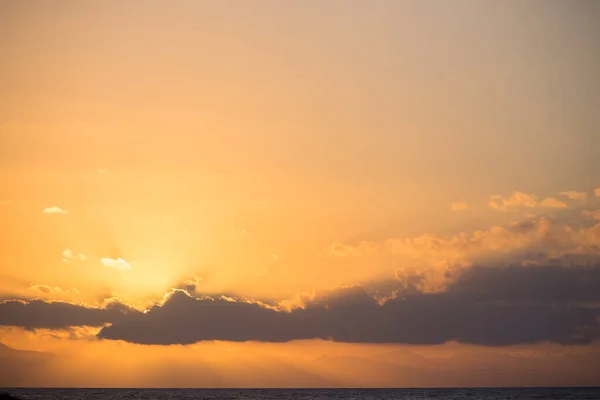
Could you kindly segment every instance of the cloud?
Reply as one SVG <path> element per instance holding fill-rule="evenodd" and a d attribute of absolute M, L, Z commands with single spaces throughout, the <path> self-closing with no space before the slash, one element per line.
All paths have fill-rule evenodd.
<path fill-rule="evenodd" d="M 194 276 L 194 280 L 186 280 L 177 288 L 183 289 L 187 291 L 192 293 L 196 291 L 196 289 L 200 286 L 200 282 L 204 279 L 202 277 Z"/>
<path fill-rule="evenodd" d="M 68 214 L 68 210 L 65 210 L 60 208 L 56 206 L 52 206 L 54 207 L 49 207 L 44 209 L 43 212 L 47 214 Z"/>
<path fill-rule="evenodd" d="M 2 200 L 1 202 L 0 200 L 0 205 L 5 205 L 12 204 L 12 201 L 10 200 Z"/>
<path fill-rule="evenodd" d="M 88 259 L 87 258 L 84 253 L 80 253 L 76 255 L 74 253 L 71 249 L 67 248 L 65 248 L 62 253 L 62 258 L 63 262 L 69 263 L 73 263 L 76 260 L 84 261 Z"/>
<path fill-rule="evenodd" d="M 506 198 L 503 198 L 499 195 L 492 195 L 488 204 L 491 208 L 499 210 L 517 210 L 529 208 L 547 207 L 550 208 L 568 208 L 567 204 L 554 198 L 547 198 L 541 201 L 538 201 L 536 196 L 517 191 L 514 191 L 512 195 Z M 575 192 L 567 192 L 570 193 L 577 193 Z"/>
<path fill-rule="evenodd" d="M 389 299 L 381 304 L 361 287 L 342 288 L 306 301 L 303 308 L 296 308 L 288 312 L 266 307 L 258 303 L 215 297 L 193 297 L 183 290 L 174 290 L 163 304 L 155 306 L 139 318 L 125 319 L 104 328 L 99 333 L 100 338 L 126 341 L 143 344 L 186 344 L 213 340 L 282 342 L 291 340 L 320 338 L 343 342 L 372 343 L 439 344 L 451 341 L 493 346 L 549 341 L 564 344 L 588 343 L 600 337 L 600 310 L 590 305 L 600 301 L 600 268 L 573 270 L 557 267 L 520 267 L 500 268 L 475 268 L 464 274 L 446 291 L 438 293 L 414 293 Z"/>
<path fill-rule="evenodd" d="M 583 267 L 600 261 L 600 224 L 594 221 L 595 212 L 586 210 L 582 211 L 569 211 L 558 217 L 542 216 L 505 225 L 497 225 L 469 233 L 463 232 L 453 235 L 424 234 L 415 236 L 390 238 L 377 242 L 370 241 L 343 245 L 347 252 L 361 252 L 366 268 L 384 259 L 400 280 L 418 280 L 418 290 L 425 292 L 435 292 L 443 290 L 450 284 L 456 271 L 477 265 L 498 266 L 511 264 L 522 265 L 560 265 L 578 267 Z M 368 257 L 371 253 L 377 257 Z M 370 252 L 363 251 L 368 247 Z"/>
<path fill-rule="evenodd" d="M 348 246 L 340 243 L 334 243 L 323 251 L 323 255 L 329 256 L 346 257 L 360 257 L 362 253 L 360 250 L 352 246 Z"/>
<path fill-rule="evenodd" d="M 94 308 L 66 302 L 37 300 L 26 301 L 16 300 L 0 301 L 0 325 L 21 327 L 27 329 L 45 328 L 50 329 L 63 329 L 74 326 L 102 326 L 106 324 L 121 321 L 128 317 L 133 319 L 142 313 L 121 303 L 113 302 L 102 308 Z"/>
<path fill-rule="evenodd" d="M 96 308 L 63 302 L 29 301 L 10 300 L 0 303 L 0 325 L 15 326 L 31 329 L 64 329 L 75 326 L 103 326 L 97 336 L 101 338 L 143 344 L 170 345 L 214 340 L 280 342 L 302 339 L 323 339 L 341 342 L 368 343 L 439 344 L 451 341 L 490 346 L 501 346 L 526 343 L 553 342 L 561 344 L 585 344 L 600 339 L 600 264 L 597 259 L 589 266 L 575 268 L 563 265 L 511 265 L 500 267 L 476 266 L 455 271 L 450 283 L 443 291 L 428 293 L 416 289 L 418 278 L 408 283 L 416 290 L 404 290 L 403 283 L 397 280 L 397 294 L 381 302 L 361 286 L 342 288 L 303 298 L 302 305 L 286 310 L 256 301 L 222 296 L 192 296 L 184 290 L 175 289 L 166 295 L 163 301 L 142 313 L 119 302 L 109 303 L 106 307 Z M 40 285 L 41 290 L 53 290 Z"/>
<path fill-rule="evenodd" d="M 596 210 L 592 210 L 594 211 L 587 210 L 584 210 L 582 211 L 582 215 L 589 217 L 596 220 L 600 220 L 600 209 Z"/>
<path fill-rule="evenodd" d="M 51 287 L 47 285 L 32 284 L 29 288 L 31 290 L 38 291 L 42 293 L 49 294 L 57 292 L 61 293 L 63 291 L 58 287 Z"/>
<path fill-rule="evenodd" d="M 503 198 L 499 195 L 495 195 L 491 196 L 490 202 L 488 203 L 491 208 L 499 209 L 522 208 L 533 208 L 538 206 L 537 201 L 535 196 L 521 192 L 515 191 L 512 195 L 507 198 Z"/>
<path fill-rule="evenodd" d="M 131 265 L 122 258 L 113 259 L 111 258 L 101 258 L 101 263 L 105 266 L 118 269 L 119 270 L 126 270 L 131 269 Z"/>
<path fill-rule="evenodd" d="M 62 259 L 64 262 L 71 263 L 73 258 L 73 251 L 67 248 L 63 250 L 62 254 L 63 258 Z"/>
<path fill-rule="evenodd" d="M 543 200 L 540 204 L 540 206 L 544 207 L 557 208 L 568 208 L 567 204 L 558 200 L 554 198 L 548 198 Z"/>
<path fill-rule="evenodd" d="M 498 268 L 474 267 L 463 270 L 449 287 L 446 293 L 468 296 L 471 301 L 494 302 L 510 301 L 514 303 L 535 302 L 542 304 L 546 302 L 563 305 L 568 308 L 570 303 L 597 303 L 600 299 L 600 264 L 596 264 L 590 268 L 567 268 L 560 266 L 530 266 L 526 267 L 515 265 Z"/>
<path fill-rule="evenodd" d="M 573 200 L 583 200 L 587 198 L 587 193 L 585 192 L 569 191 L 565 191 L 560 193 L 559 194 L 559 195 L 568 197 L 569 198 Z"/>
<path fill-rule="evenodd" d="M 452 203 L 451 208 L 454 211 L 462 211 L 468 209 L 468 205 L 464 203 L 457 202 L 453 202 L 455 203 Z"/>
<path fill-rule="evenodd" d="M 268 305 L 259 301 L 222 296 L 189 295 L 192 289 L 198 292 L 199 279 L 191 280 L 166 295 L 162 301 L 144 312 L 113 316 L 98 333 L 100 338 L 147 344 L 183 344 L 214 340 L 280 342 L 299 339 L 330 339 L 343 342 L 378 343 L 437 344 L 452 341 L 491 346 L 544 342 L 567 344 L 584 344 L 600 339 L 600 223 L 594 219 L 596 210 L 564 210 L 556 216 L 542 216 L 455 235 L 430 234 L 351 243 L 335 243 L 324 250 L 323 255 L 346 257 L 346 261 L 354 263 L 365 262 L 365 267 L 379 268 L 374 262 L 391 263 L 390 275 L 381 281 L 298 297 L 297 301 Z M 55 310 L 68 314 L 69 322 L 77 326 L 89 325 L 89 318 L 105 308 L 78 307 L 75 311 L 69 308 Z M 22 302 L 19 311 L 27 321 L 28 328 L 45 327 L 47 320 L 28 310 L 42 308 L 50 310 L 49 306 Z M 102 258 L 103 265 L 121 269 L 131 267 L 123 258 Z M 518 195 L 519 201 L 493 198 L 502 207 L 528 203 L 528 198 Z M 5 314 L 6 306 L 0 303 L 0 324 L 7 325 Z M 535 207 L 541 207 L 545 200 L 540 202 L 534 198 Z M 54 314 L 60 322 L 68 317 Z"/>
<path fill-rule="evenodd" d="M 595 196 L 600 197 L 600 188 L 596 188 L 595 190 L 594 188 L 594 192 Z"/>
<path fill-rule="evenodd" d="M 40 284 L 31 284 L 29 287 L 30 290 L 42 293 L 47 295 L 62 294 L 81 294 L 76 288 L 65 290 L 58 287 L 53 287 L 48 285 Z"/>

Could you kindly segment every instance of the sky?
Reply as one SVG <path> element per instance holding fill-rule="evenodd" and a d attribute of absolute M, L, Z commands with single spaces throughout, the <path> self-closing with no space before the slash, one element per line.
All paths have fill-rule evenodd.
<path fill-rule="evenodd" d="M 600 4 L 592 0 L 306 1 L 14 1 L 0 1 L 0 284 L 0 358 L 6 361 L 0 386 L 319 387 L 347 386 L 388 387 L 600 385 L 600 373 L 589 367 L 600 360 L 600 79 Z"/>

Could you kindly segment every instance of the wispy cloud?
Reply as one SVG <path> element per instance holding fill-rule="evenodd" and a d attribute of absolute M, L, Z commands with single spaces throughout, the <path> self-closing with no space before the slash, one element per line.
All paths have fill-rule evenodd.
<path fill-rule="evenodd" d="M 79 290 L 75 289 L 76 288 L 66 290 L 59 287 L 53 287 L 48 285 L 40 284 L 31 284 L 29 287 L 30 290 L 38 292 L 45 294 L 53 295 L 58 294 L 80 294 Z"/>
<path fill-rule="evenodd" d="M 535 196 L 523 192 L 515 191 L 510 197 L 504 198 L 499 195 L 495 195 L 491 196 L 490 202 L 488 203 L 491 208 L 503 210 L 513 208 L 535 208 L 538 204 Z"/>
<path fill-rule="evenodd" d="M 101 258 L 101 263 L 105 266 L 118 269 L 119 270 L 126 270 L 131 269 L 131 265 L 122 258 L 113 259 L 111 258 Z"/>
<path fill-rule="evenodd" d="M 357 248 L 353 246 L 346 245 L 339 243 L 334 243 L 323 251 L 323 255 L 327 256 L 348 257 L 359 257 L 362 255 L 361 251 Z"/>
<path fill-rule="evenodd" d="M 63 250 L 62 255 L 64 257 L 61 259 L 65 262 L 71 263 L 73 259 L 73 253 L 71 249 L 69 249 L 67 248 Z"/>
<path fill-rule="evenodd" d="M 463 232 L 453 235 L 424 234 L 416 236 L 391 238 L 374 242 L 342 243 L 336 242 L 322 251 L 322 255 L 347 257 L 362 255 L 366 257 L 363 262 L 368 266 L 380 261 L 382 256 L 397 258 L 396 265 L 400 265 L 396 278 L 423 291 L 437 291 L 446 287 L 453 279 L 453 274 L 476 265 L 551 265 L 557 267 L 566 267 L 596 265 L 600 259 L 600 210 L 596 206 L 583 210 L 576 208 L 571 212 L 561 213 L 560 217 L 553 215 L 554 209 L 565 210 L 567 205 L 553 197 L 539 200 L 530 195 L 518 194 L 504 200 L 498 196 L 493 198 L 497 206 L 508 208 L 512 205 L 530 204 L 528 208 L 517 208 L 522 218 L 505 225 L 497 225 L 471 232 Z M 367 258 L 368 253 L 376 255 L 377 259 Z M 582 201 L 583 208 L 592 205 Z M 534 209 L 537 213 L 526 213 Z"/>
<path fill-rule="evenodd" d="M 453 204 L 452 202 L 451 209 L 454 211 L 462 211 L 468 209 L 468 205 L 464 203 L 458 202 L 454 202 Z"/>
<path fill-rule="evenodd" d="M 87 260 L 87 255 L 86 257 L 84 253 L 75 254 L 72 249 L 66 248 L 65 248 L 62 253 L 62 259 L 64 262 L 71 263 L 77 260 L 83 261 Z"/>
<path fill-rule="evenodd" d="M 597 188 L 594 190 L 595 196 L 600 197 L 600 188 Z"/>
<path fill-rule="evenodd" d="M 194 276 L 194 280 L 188 280 L 184 281 L 184 289 L 190 292 L 196 291 L 195 290 L 198 286 L 199 288 L 200 283 L 203 279 L 202 277 Z"/>
<path fill-rule="evenodd" d="M 492 195 L 488 204 L 491 208 L 499 210 L 516 210 L 528 208 L 546 207 L 549 208 L 568 208 L 567 204 L 554 198 L 547 198 L 541 201 L 534 195 L 516 191 L 508 197 L 504 198 L 499 195 Z"/>
<path fill-rule="evenodd" d="M 44 209 L 43 212 L 47 214 L 68 214 L 68 210 L 62 209 L 61 208 L 56 206 L 52 206 Z"/>
<path fill-rule="evenodd" d="M 540 204 L 540 206 L 544 207 L 555 208 L 568 208 L 567 204 L 558 200 L 554 198 L 548 198 L 543 200 Z"/>
<path fill-rule="evenodd" d="M 600 209 L 592 211 L 586 210 L 582 211 L 582 215 L 592 218 L 596 220 L 600 220 Z"/>
<path fill-rule="evenodd" d="M 2 200 L 1 202 L 0 200 L 0 205 L 5 205 L 12 204 L 12 201 L 10 200 Z"/>
<path fill-rule="evenodd" d="M 573 200 L 582 200 L 586 199 L 587 195 L 587 193 L 585 192 L 569 191 L 566 191 L 559 193 L 559 195 L 568 197 L 569 198 Z"/>

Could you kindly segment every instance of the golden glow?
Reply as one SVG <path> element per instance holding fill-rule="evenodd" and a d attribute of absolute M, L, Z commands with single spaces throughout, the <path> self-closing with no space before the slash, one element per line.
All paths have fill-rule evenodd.
<path fill-rule="evenodd" d="M 492 348 L 451 343 L 435 346 L 359 345 L 316 340 L 291 342 L 283 344 L 250 342 L 246 343 L 220 342 L 208 342 L 187 346 L 142 346 L 119 342 L 90 340 L 96 331 L 83 327 L 68 333 L 43 330 L 31 334 L 3 329 L 4 342 L 14 347 L 49 352 L 59 357 L 54 369 L 35 379 L 36 385 L 95 387 L 232 387 L 388 387 L 393 386 L 416 387 L 459 387 L 467 385 L 502 386 L 511 383 L 527 386 L 545 385 L 546 377 L 531 373 L 532 367 L 554 376 L 558 373 L 564 374 L 557 382 L 590 382 L 591 372 L 583 365 L 566 365 L 557 361 L 560 355 L 568 354 L 575 360 L 579 357 L 590 355 L 589 350 L 573 347 L 545 344 Z M 473 373 L 491 363 L 513 363 L 512 368 L 502 370 L 491 376 Z M 600 355 L 597 349 L 591 354 Z"/>
<path fill-rule="evenodd" d="M 453 273 L 483 263 L 546 251 L 549 256 L 597 257 L 600 240 L 600 162 L 597 70 L 599 27 L 594 3 L 483 1 L 464 7 L 451 2 L 389 1 L 356 2 L 326 1 L 171 2 L 160 0 L 140 3 L 82 2 L 59 6 L 53 2 L 3 1 L 0 5 L 0 246 L 0 299 L 44 299 L 101 307 L 116 299 L 142 311 L 161 302 L 173 288 L 187 288 L 193 295 L 238 296 L 286 309 L 303 306 L 303 300 L 339 287 L 366 286 L 382 301 L 395 295 L 385 284 L 406 285 L 419 276 L 418 290 L 429 293 L 446 290 Z M 188 346 L 144 346 L 95 338 L 100 327 L 74 327 L 58 331 L 0 327 L 0 342 L 16 348 L 51 352 L 63 356 L 60 368 L 39 378 L 43 384 L 95 386 L 457 386 L 469 384 L 543 384 L 541 378 L 522 372 L 480 375 L 472 382 L 437 369 L 435 359 L 461 352 L 458 367 L 468 377 L 470 364 L 518 365 L 523 354 L 540 351 L 529 364 L 542 369 L 540 358 L 576 349 L 546 343 L 497 349 L 471 345 L 405 346 L 336 343 L 314 340 L 285 343 L 199 343 Z M 401 362 L 404 350 L 428 357 L 419 374 Z M 584 371 L 574 368 L 565 383 L 588 382 Z M 560 374 L 560 362 L 547 362 L 552 373 Z M 518 258 L 519 265 L 532 265 L 536 260 Z M 596 355 L 597 343 L 581 347 Z M 344 356 L 353 359 L 344 370 Z"/>

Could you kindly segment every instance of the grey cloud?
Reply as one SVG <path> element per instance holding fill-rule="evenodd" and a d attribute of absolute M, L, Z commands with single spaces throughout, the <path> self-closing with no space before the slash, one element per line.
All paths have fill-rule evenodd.
<path fill-rule="evenodd" d="M 113 325 L 108 329 L 104 329 L 98 334 L 101 338 L 122 340 L 144 344 L 188 344 L 204 340 L 258 341 L 281 342 L 300 337 L 310 337 L 319 333 L 311 326 L 307 325 L 303 327 L 293 313 L 288 313 L 266 308 L 258 304 L 228 301 L 222 298 L 193 298 L 183 291 L 174 291 L 165 303 L 152 308 L 141 318 Z"/>
<path fill-rule="evenodd" d="M 565 268 L 553 266 L 517 266 L 501 268 L 477 267 L 463 271 L 444 292 L 422 293 L 411 290 L 400 291 L 397 297 L 380 303 L 362 287 L 338 289 L 305 301 L 304 307 L 287 312 L 257 303 L 238 301 L 225 297 L 193 297 L 183 290 L 174 290 L 162 304 L 154 306 L 145 313 L 139 313 L 119 303 L 105 309 L 95 309 L 63 303 L 47 303 L 39 300 L 28 302 L 5 302 L 0 305 L 0 324 L 34 328 L 38 327 L 55 328 L 77 325 L 100 325 L 111 322 L 98 333 L 100 338 L 156 345 L 183 344 L 214 340 L 283 342 L 293 340 L 318 338 L 344 342 L 371 343 L 439 344 L 450 341 L 495 346 L 549 341 L 564 344 L 586 344 L 600 338 L 600 266 L 589 268 Z"/>
<path fill-rule="evenodd" d="M 191 343 L 204 340 L 261 341 L 282 341 L 317 338 L 346 342 L 378 343 L 437 344 L 453 340 L 462 342 L 494 346 L 549 341 L 566 344 L 588 343 L 600 337 L 599 309 L 589 305 L 600 300 L 600 268 L 570 269 L 555 267 L 509 267 L 505 268 L 475 268 L 458 277 L 447 291 L 438 293 L 420 293 L 405 291 L 402 297 L 391 299 L 381 305 L 361 287 L 340 289 L 306 302 L 305 307 L 288 312 L 278 311 L 255 304 L 228 301 L 223 299 L 196 299 L 181 291 L 175 292 L 163 306 L 156 306 L 141 318 L 114 324 L 102 329 L 99 336 L 106 339 L 119 339 L 137 343 L 152 344 Z"/>
<path fill-rule="evenodd" d="M 548 302 L 566 304 L 570 302 L 600 302 L 600 268 L 591 267 L 565 268 L 557 266 L 538 266 L 534 265 L 529 267 L 515 266 L 510 266 L 502 268 L 493 268 L 475 267 L 461 271 L 447 291 L 447 295 L 454 295 L 461 296 L 473 301 L 536 302 Z"/>
<path fill-rule="evenodd" d="M 32 301 L 12 300 L 0 302 L 0 325 L 22 327 L 28 329 L 42 328 L 55 329 L 63 329 L 72 326 L 101 326 L 108 323 L 115 323 L 129 319 L 134 319 L 140 316 L 140 312 L 121 303 L 115 302 L 110 303 L 104 308 L 95 308 L 64 302 L 49 302 L 37 299 Z"/>

